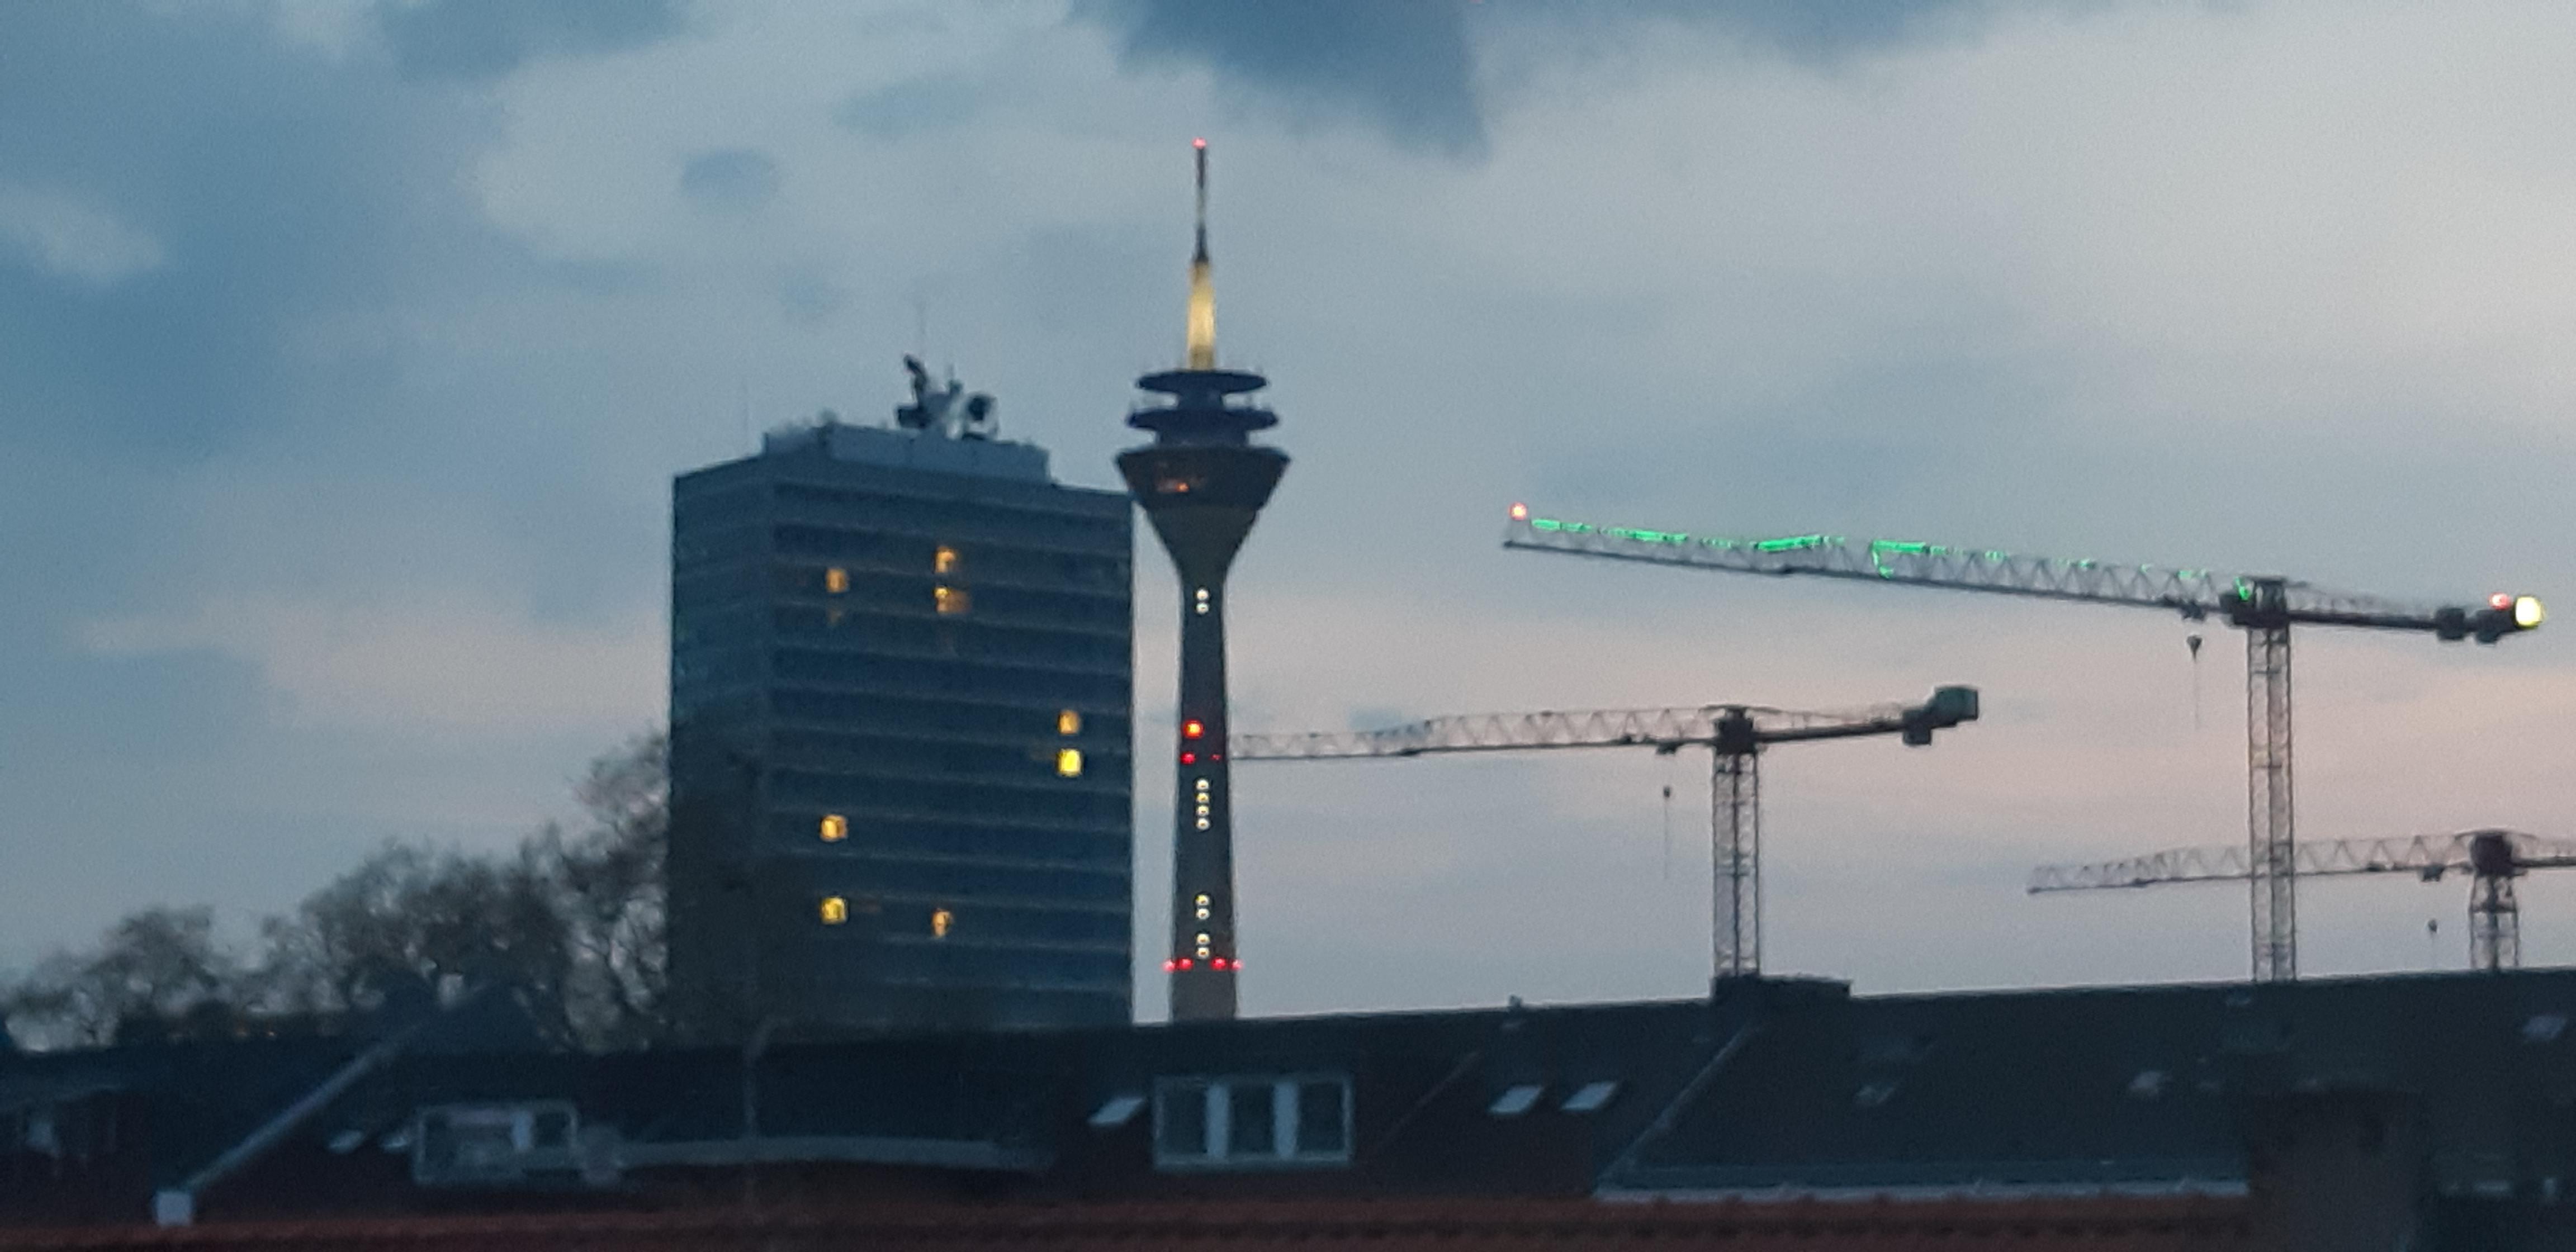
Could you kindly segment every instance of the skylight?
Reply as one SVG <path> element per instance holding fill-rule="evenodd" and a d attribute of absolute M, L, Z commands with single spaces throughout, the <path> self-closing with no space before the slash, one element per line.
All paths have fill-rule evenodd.
<path fill-rule="evenodd" d="M 1125 1126 L 1146 1103 L 1144 1095 L 1122 1094 L 1110 1098 L 1087 1119 L 1088 1125 L 1095 1129 L 1109 1129 Z"/>

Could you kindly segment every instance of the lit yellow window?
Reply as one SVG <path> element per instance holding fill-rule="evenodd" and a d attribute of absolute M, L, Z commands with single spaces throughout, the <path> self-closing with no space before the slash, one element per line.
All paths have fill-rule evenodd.
<path fill-rule="evenodd" d="M 966 613 L 971 606 L 971 598 L 966 589 L 938 585 L 934 590 L 934 600 L 936 612 L 941 615 L 954 615 Z"/>
<path fill-rule="evenodd" d="M 827 568 L 824 575 L 824 583 L 827 593 L 834 594 L 846 593 L 849 588 L 849 576 L 846 569 L 836 566 Z"/>
<path fill-rule="evenodd" d="M 847 837 L 848 830 L 846 818 L 838 814 L 831 814 L 821 817 L 818 829 L 819 838 L 825 842 L 839 842 Z"/>
<path fill-rule="evenodd" d="M 1078 711 L 1067 709 L 1060 711 L 1057 721 L 1058 733 L 1063 736 L 1072 736 L 1081 733 L 1082 720 Z"/>
<path fill-rule="evenodd" d="M 934 572 L 938 574 L 950 574 L 957 571 L 959 564 L 959 556 L 955 549 L 946 545 L 941 545 L 936 548 L 934 556 Z"/>
<path fill-rule="evenodd" d="M 845 898 L 836 896 L 822 898 L 819 907 L 819 914 L 821 922 L 826 925 L 840 925 L 846 923 L 848 916 L 848 906 Z"/>
<path fill-rule="evenodd" d="M 935 938 L 945 938 L 949 933 L 954 921 L 953 913 L 948 909 L 940 908 L 935 910 L 931 916 L 931 931 Z"/>
<path fill-rule="evenodd" d="M 1056 758 L 1056 771 L 1062 777 L 1079 777 L 1083 771 L 1083 756 L 1079 749 L 1066 748 L 1059 751 Z"/>

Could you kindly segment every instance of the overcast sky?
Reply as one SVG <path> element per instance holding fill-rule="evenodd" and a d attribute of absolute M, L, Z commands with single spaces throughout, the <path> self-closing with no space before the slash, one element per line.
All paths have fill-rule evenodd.
<path fill-rule="evenodd" d="M 1742 702 L 1830 709 L 1979 684 L 1988 716 L 1925 750 L 1880 740 L 1782 750 L 1766 760 L 1770 967 L 1886 990 L 2240 977 L 2247 964 L 2242 888 L 2026 898 L 2029 866 L 2244 838 L 2242 642 L 2154 614 L 1715 576 L 1500 551 L 1505 507 L 1702 533 L 1846 533 L 2286 574 L 2401 596 L 2576 595 L 2576 8 L 2550 3 L 1401 2 L 912 4 L 29 0 L 0 6 L 0 968 L 85 939 L 132 906 L 207 901 L 245 928 L 393 837 L 494 849 L 562 808 L 581 762 L 664 714 L 669 479 L 822 407 L 877 421 L 902 395 L 898 355 L 917 347 L 999 401 L 1005 434 L 1045 444 L 1064 480 L 1109 487 L 1134 375 L 1178 359 L 1192 138 L 1210 138 L 1222 354 L 1268 371 L 1292 468 L 1234 574 L 1238 726 L 1327 729 L 1444 712 Z M 1243 768 L 1237 778 L 1247 1012 L 1694 995 L 1708 974 L 1707 758 L 1612 753 Z M 2507 826 L 2576 837 L 2576 626 L 2490 648 L 2317 630 L 2298 640 L 2300 831 L 2313 839 Z M 2462 966 L 2465 883 L 2318 881 L 2300 895 L 2306 971 Z M 1139 934 L 1164 928 L 1174 592 L 1160 552 L 1139 551 Z M 2576 881 L 2524 884 L 2530 959 L 2576 961 Z M 1152 943 L 1139 952 L 1139 1015 L 1163 1014 Z"/>

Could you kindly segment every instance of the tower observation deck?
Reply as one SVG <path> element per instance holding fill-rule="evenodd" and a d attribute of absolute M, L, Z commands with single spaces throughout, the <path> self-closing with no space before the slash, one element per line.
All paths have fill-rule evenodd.
<path fill-rule="evenodd" d="M 1284 452 L 1250 442 L 1252 433 L 1276 425 L 1277 417 L 1248 398 L 1267 384 L 1259 374 L 1217 367 L 1214 308 L 1206 225 L 1207 154 L 1204 141 L 1196 141 L 1197 226 L 1183 367 L 1138 378 L 1138 388 L 1164 398 L 1132 412 L 1129 425 L 1154 433 L 1154 442 L 1119 454 L 1118 468 L 1175 565 L 1181 585 L 1172 922 L 1166 965 L 1173 1020 L 1231 1019 L 1237 1008 L 1238 955 L 1232 853 L 1229 725 L 1224 634 L 1226 578 L 1234 557 L 1289 462 Z"/>

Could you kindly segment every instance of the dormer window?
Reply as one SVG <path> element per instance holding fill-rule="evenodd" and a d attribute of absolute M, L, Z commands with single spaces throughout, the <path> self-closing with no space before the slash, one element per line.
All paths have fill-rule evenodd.
<path fill-rule="evenodd" d="M 1155 1088 L 1155 1161 L 1164 1169 L 1255 1169 L 1345 1165 L 1350 1160 L 1351 1114 L 1350 1084 L 1344 1075 L 1312 1075 L 1162 1079 Z"/>

